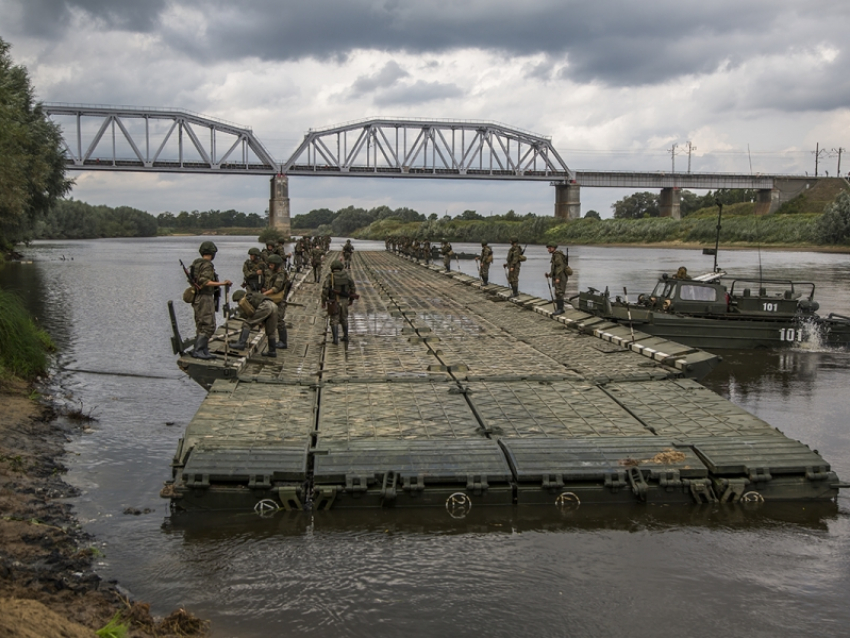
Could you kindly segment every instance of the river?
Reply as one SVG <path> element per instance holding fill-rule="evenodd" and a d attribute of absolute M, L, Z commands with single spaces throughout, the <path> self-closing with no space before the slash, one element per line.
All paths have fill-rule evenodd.
<path fill-rule="evenodd" d="M 177 259 L 193 260 L 201 237 L 39 242 L 25 251 L 34 264 L 10 264 L 0 272 L 0 287 L 18 291 L 60 346 L 56 377 L 67 396 L 56 398 L 90 410 L 98 420 L 67 445 L 68 481 L 81 490 L 72 502 L 83 525 L 99 539 L 98 571 L 104 579 L 117 579 L 136 599 L 151 602 L 154 613 L 165 614 L 179 604 L 213 622 L 213 636 L 249 638 L 273 636 L 608 636 L 615 635 L 756 636 L 847 636 L 850 616 L 845 594 L 850 588 L 850 503 L 846 490 L 836 504 L 812 505 L 592 508 L 562 513 L 543 508 L 474 509 L 465 520 L 454 520 L 436 511 L 390 511 L 286 513 L 263 519 L 251 513 L 175 516 L 158 496 L 181 434 L 205 395 L 203 390 L 178 371 L 170 347 L 166 300 L 175 299 L 184 336 L 193 334 L 190 308 L 178 300 L 186 284 Z M 850 352 L 809 348 L 778 353 L 723 352 L 724 361 L 703 383 L 821 453 L 843 480 L 850 481 L 850 442 L 845 393 L 850 385 Z M 567 293 L 588 287 L 648 293 L 660 272 L 672 273 L 682 264 L 693 274 L 712 269 L 712 259 L 696 250 L 572 247 L 569 260 L 575 272 Z M 850 315 L 850 259 L 842 254 L 722 250 L 719 264 L 732 275 L 783 278 L 816 282 L 821 311 Z M 256 245 L 250 238 L 218 237 L 217 272 L 237 282 L 248 248 Z M 529 246 L 520 281 L 520 290 L 548 297 L 544 273 L 549 259 L 543 246 Z M 496 244 L 491 281 L 504 284 L 501 267 L 508 247 Z M 383 249 L 383 243 L 354 241 L 356 249 Z M 454 244 L 455 251 L 478 252 L 478 244 Z M 474 261 L 460 266 L 472 274 Z"/>

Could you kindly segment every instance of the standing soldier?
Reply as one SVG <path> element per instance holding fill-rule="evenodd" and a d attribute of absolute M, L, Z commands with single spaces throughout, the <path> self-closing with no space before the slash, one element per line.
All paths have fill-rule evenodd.
<path fill-rule="evenodd" d="M 293 250 L 294 256 L 294 263 L 296 270 L 296 272 L 300 273 L 302 268 L 303 260 L 303 239 L 299 238 L 296 242 Z"/>
<path fill-rule="evenodd" d="M 348 341 L 349 336 L 348 315 L 348 306 L 352 303 L 356 293 L 354 281 L 348 273 L 343 270 L 343 265 L 338 259 L 331 264 L 331 271 L 325 279 L 322 290 L 322 306 L 326 307 L 329 316 L 333 340 L 333 344 L 338 344 L 339 340 L 338 328 L 340 323 L 343 328 L 343 341 Z"/>
<path fill-rule="evenodd" d="M 481 241 L 482 246 L 481 255 L 476 257 L 476 261 L 480 261 L 479 268 L 479 273 L 483 284 L 488 286 L 489 268 L 493 260 L 493 252 L 486 241 Z"/>
<path fill-rule="evenodd" d="M 234 293 L 233 299 L 238 305 L 241 311 L 243 322 L 243 326 L 238 340 L 232 347 L 237 350 L 245 350 L 248 346 L 248 340 L 252 326 L 264 325 L 268 348 L 261 355 L 276 358 L 276 351 L 275 332 L 278 321 L 278 310 L 273 301 L 259 292 L 251 291 L 246 295 L 245 291 L 239 290 Z"/>
<path fill-rule="evenodd" d="M 445 271 L 448 272 L 450 271 L 451 257 L 454 254 L 452 248 L 451 243 L 443 239 L 440 251 L 443 256 L 443 262 L 445 267 Z"/>
<path fill-rule="evenodd" d="M 262 251 L 262 256 L 265 262 L 268 263 L 268 259 L 271 254 L 276 254 L 276 240 L 269 238 L 271 239 L 266 240 L 265 245 L 266 246 Z"/>
<path fill-rule="evenodd" d="M 561 251 L 557 249 L 557 245 L 550 242 L 547 246 L 547 250 L 551 256 L 551 261 L 550 272 L 546 273 L 546 277 L 552 279 L 555 295 L 556 311 L 551 314 L 556 315 L 564 314 L 564 302 L 567 282 L 569 276 L 574 273 L 568 264 L 566 255 Z"/>
<path fill-rule="evenodd" d="M 251 291 L 260 291 L 263 284 L 263 275 L 266 265 L 261 256 L 260 250 L 255 247 L 251 247 L 248 252 L 249 258 L 243 263 L 243 276 L 244 278 L 243 287 Z"/>
<path fill-rule="evenodd" d="M 212 359 L 216 357 L 208 351 L 208 343 L 215 330 L 215 324 L 216 302 L 220 295 L 220 287 L 233 285 L 230 279 L 220 283 L 212 263 L 217 252 L 217 246 L 211 241 L 205 241 L 200 245 L 199 252 L 201 257 L 195 259 L 190 268 L 190 277 L 196 290 L 195 297 L 192 303 L 196 327 L 196 339 L 192 357 L 200 359 Z"/>
<path fill-rule="evenodd" d="M 345 264 L 345 268 L 349 270 L 351 269 L 351 261 L 354 248 L 352 244 L 350 239 L 348 239 L 342 250 Z"/>
<path fill-rule="evenodd" d="M 278 339 L 276 347 L 282 349 L 287 349 L 287 332 L 285 318 L 286 302 L 285 304 L 286 295 L 289 289 L 288 272 L 282 268 L 283 262 L 280 256 L 275 254 L 269 257 L 269 269 L 267 273 L 265 285 L 268 286 L 261 292 L 277 304 L 277 321 Z"/>
<path fill-rule="evenodd" d="M 312 249 L 310 253 L 311 257 L 311 264 L 313 272 L 314 283 L 320 283 L 320 274 L 322 261 L 324 253 L 317 243 Z"/>
<path fill-rule="evenodd" d="M 431 245 L 430 240 L 426 239 L 423 243 L 423 248 L 425 263 L 426 265 L 430 265 L 431 255 Z"/>
<path fill-rule="evenodd" d="M 508 252 L 506 266 L 508 270 L 507 277 L 512 290 L 512 297 L 518 296 L 518 282 L 521 263 L 527 259 L 523 253 L 524 252 L 518 245 L 518 238 L 514 237 L 511 240 L 511 247 Z"/>
<path fill-rule="evenodd" d="M 282 257 L 284 269 L 288 264 L 289 258 L 292 254 L 286 252 L 286 242 L 282 239 L 277 242 L 276 253 Z"/>

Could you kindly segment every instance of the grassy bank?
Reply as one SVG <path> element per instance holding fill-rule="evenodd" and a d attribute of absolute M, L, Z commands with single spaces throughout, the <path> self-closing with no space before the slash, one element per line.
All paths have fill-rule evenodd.
<path fill-rule="evenodd" d="M 0 289 L 0 378 L 18 377 L 24 379 L 32 379 L 46 371 L 48 364 L 47 353 L 55 349 L 49 335 L 43 330 L 37 327 L 27 312 L 22 302 L 16 295 Z"/>

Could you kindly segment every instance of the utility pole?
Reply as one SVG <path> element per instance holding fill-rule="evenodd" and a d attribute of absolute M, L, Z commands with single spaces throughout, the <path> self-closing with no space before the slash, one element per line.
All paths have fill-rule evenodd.
<path fill-rule="evenodd" d="M 687 143 L 688 147 L 688 169 L 687 171 L 690 175 L 691 171 L 691 160 L 692 152 L 698 148 L 694 146 L 693 146 L 692 142 L 688 141 Z"/>
<path fill-rule="evenodd" d="M 819 176 L 818 175 L 818 167 L 819 159 L 820 155 L 826 152 L 826 149 L 819 149 L 819 143 L 816 143 L 816 149 L 813 153 L 815 157 L 815 177 Z"/>
<path fill-rule="evenodd" d="M 675 172 L 675 157 L 676 153 L 677 145 L 675 142 L 669 150 L 668 148 L 668 152 L 671 152 L 672 172 L 676 173 Z"/>
<path fill-rule="evenodd" d="M 841 163 L 841 157 L 842 153 L 846 150 L 842 147 L 836 149 L 832 149 L 832 153 L 837 153 L 838 158 L 837 165 L 837 176 L 841 178 L 841 169 L 840 171 Z"/>

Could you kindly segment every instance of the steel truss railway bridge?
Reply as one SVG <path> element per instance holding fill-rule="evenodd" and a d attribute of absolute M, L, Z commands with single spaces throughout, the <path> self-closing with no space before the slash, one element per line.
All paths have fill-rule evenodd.
<path fill-rule="evenodd" d="M 566 218 L 580 218 L 580 191 L 582 187 L 660 189 L 662 215 L 679 217 L 680 189 L 742 188 L 758 190 L 757 213 L 768 213 L 815 182 L 817 178 L 719 173 L 580 171 L 569 167 L 553 146 L 550 138 L 495 122 L 465 120 L 374 118 L 355 121 L 329 128 L 309 130 L 291 156 L 284 161 L 275 160 L 249 127 L 177 109 L 54 103 L 44 103 L 45 112 L 61 126 L 69 169 L 80 170 L 266 175 L 271 177 L 270 224 L 289 232 L 289 176 L 319 176 L 530 181 L 549 182 L 555 189 L 555 216 Z"/>

